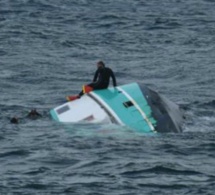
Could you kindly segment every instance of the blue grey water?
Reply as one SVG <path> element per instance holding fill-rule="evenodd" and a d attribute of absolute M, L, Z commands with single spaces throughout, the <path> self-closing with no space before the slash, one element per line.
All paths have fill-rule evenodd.
<path fill-rule="evenodd" d="M 214 194 L 215 178 L 215 73 L 215 1 L 211 0 L 144 0 L 8 0 L 0 0 L 0 182 L 0 195 L 69 194 L 90 194 L 95 195 L 112 194 L 116 195 L 145 194 L 206 194 Z M 134 130 L 123 127 L 99 125 L 62 125 L 55 122 L 49 117 L 49 110 L 65 102 L 65 95 L 76 94 L 84 83 L 91 81 L 96 67 L 97 60 L 102 60 L 115 71 L 118 84 L 123 84 L 133 82 L 145 83 L 178 104 L 185 109 L 186 119 L 183 126 L 184 133 L 178 134 L 171 133 L 152 136 L 137 134 Z M 28 120 L 24 118 L 33 107 L 43 114 L 43 119 L 33 120 Z M 14 116 L 21 118 L 20 125 L 10 124 L 9 118 Z"/>

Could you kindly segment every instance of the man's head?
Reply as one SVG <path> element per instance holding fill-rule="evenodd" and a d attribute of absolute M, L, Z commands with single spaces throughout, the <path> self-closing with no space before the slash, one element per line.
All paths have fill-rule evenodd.
<path fill-rule="evenodd" d="M 103 61 L 98 61 L 97 64 L 97 68 L 104 67 L 105 67 L 105 65 Z"/>
<path fill-rule="evenodd" d="M 16 117 L 14 117 L 10 119 L 10 122 L 14 124 L 18 124 L 19 122 L 18 118 Z"/>

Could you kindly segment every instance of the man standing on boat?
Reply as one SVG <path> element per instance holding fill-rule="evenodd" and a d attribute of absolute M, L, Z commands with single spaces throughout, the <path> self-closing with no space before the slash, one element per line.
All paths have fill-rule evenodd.
<path fill-rule="evenodd" d="M 115 87 L 117 86 L 116 79 L 114 73 L 111 68 L 105 67 L 104 61 L 100 61 L 98 62 L 97 63 L 97 69 L 94 76 L 93 81 L 92 83 L 88 84 L 83 86 L 83 90 L 78 94 L 80 95 L 72 96 L 68 96 L 67 99 L 69 101 L 71 101 L 81 97 L 84 93 L 87 93 L 93 90 L 105 89 L 108 88 L 110 80 L 111 77 L 112 79 L 114 88 Z"/>

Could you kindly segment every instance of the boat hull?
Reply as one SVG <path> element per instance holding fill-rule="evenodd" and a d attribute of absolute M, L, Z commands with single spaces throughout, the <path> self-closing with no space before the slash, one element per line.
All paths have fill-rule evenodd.
<path fill-rule="evenodd" d="M 145 133 L 168 132 L 181 132 L 182 130 L 181 126 L 183 121 L 183 118 L 180 110 L 178 106 L 163 96 L 160 95 L 155 91 L 149 88 L 145 85 L 141 85 L 137 83 L 133 83 L 120 86 L 114 88 L 110 88 L 102 90 L 95 90 L 74 101 L 66 103 L 51 110 L 50 112 L 53 119 L 60 122 L 69 123 L 80 123 L 84 122 L 91 123 L 104 123 L 106 124 L 111 123 L 128 126 L 136 131 Z"/>

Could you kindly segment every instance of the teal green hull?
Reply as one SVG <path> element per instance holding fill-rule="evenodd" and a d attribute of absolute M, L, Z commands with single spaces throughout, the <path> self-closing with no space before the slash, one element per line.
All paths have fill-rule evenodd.
<path fill-rule="evenodd" d="M 154 125 L 156 125 L 156 121 L 152 116 L 152 111 L 149 106 L 139 87 L 137 83 L 133 83 L 128 85 L 124 85 L 118 88 L 114 88 L 103 90 L 97 90 L 93 91 L 93 93 L 100 97 L 115 113 L 125 125 L 137 131 L 147 133 L 151 132 L 155 132 Z M 128 107 L 127 107 L 123 104 L 130 101 L 134 104 L 133 105 Z M 146 119 L 145 120 L 142 113 L 144 113 L 146 117 Z M 123 93 L 124 91 L 126 95 Z"/>

